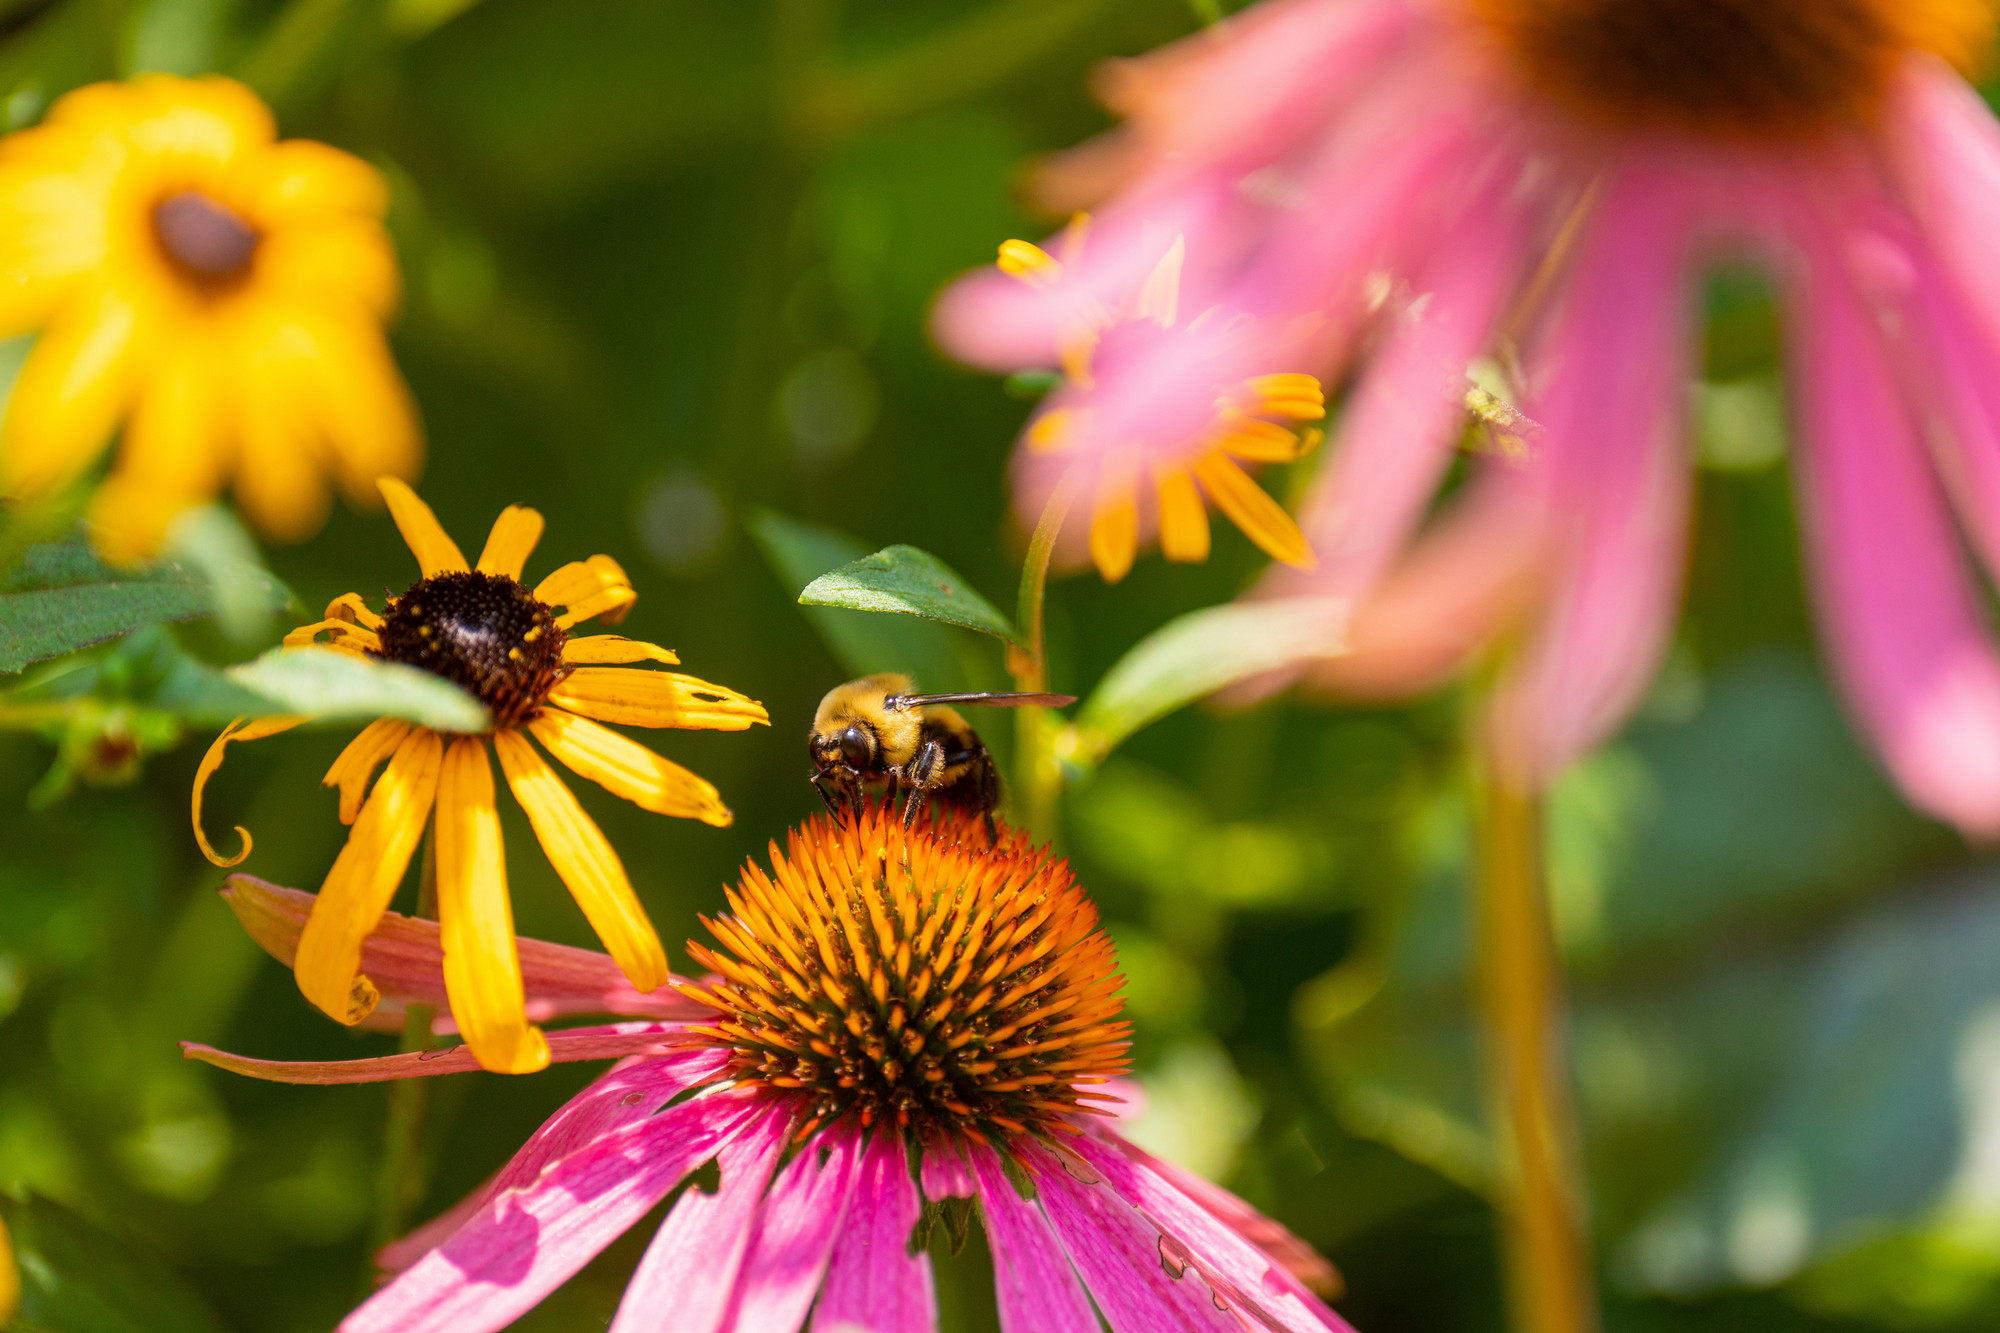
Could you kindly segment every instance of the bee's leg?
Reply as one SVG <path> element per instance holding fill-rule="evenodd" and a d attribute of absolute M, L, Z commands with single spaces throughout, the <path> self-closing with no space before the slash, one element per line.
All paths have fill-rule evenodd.
<path fill-rule="evenodd" d="M 993 813 L 989 808 L 983 815 L 985 826 L 988 833 L 990 846 L 997 846 L 998 840 L 997 823 Z"/>
<path fill-rule="evenodd" d="M 937 740 L 929 740 L 922 745 L 917 754 L 904 769 L 903 780 L 910 785 L 910 794 L 904 809 L 902 822 L 906 829 L 913 825 L 918 803 L 922 792 L 936 785 L 944 766 L 945 749 Z"/>
<path fill-rule="evenodd" d="M 905 802 L 902 817 L 902 824 L 906 830 L 912 827 L 923 789 L 916 786 L 912 786 Z"/>
<path fill-rule="evenodd" d="M 829 789 L 830 785 L 838 785 L 831 775 L 823 771 L 819 771 L 810 776 L 809 780 L 825 805 L 829 814 L 837 820 L 841 812 L 833 792 Z"/>

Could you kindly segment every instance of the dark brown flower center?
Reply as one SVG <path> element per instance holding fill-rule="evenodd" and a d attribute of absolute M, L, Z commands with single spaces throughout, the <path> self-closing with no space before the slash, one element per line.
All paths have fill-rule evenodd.
<path fill-rule="evenodd" d="M 557 625 L 553 611 L 512 578 L 462 570 L 421 580 L 390 602 L 378 633 L 383 659 L 418 667 L 453 681 L 475 694 L 491 711 L 496 729 L 520 725 L 537 709 L 568 672 L 561 656 L 568 634 Z"/>
<path fill-rule="evenodd" d="M 237 213 L 202 192 L 190 190 L 171 195 L 156 204 L 152 213 L 153 230 L 162 250 L 174 267 L 199 284 L 214 284 L 238 277 L 246 271 L 261 239 L 259 233 Z"/>
<path fill-rule="evenodd" d="M 1900 58 L 1911 49 L 1929 49 L 1961 64 L 1977 60 L 1991 36 L 1991 16 L 1982 0 L 1471 0 L 1474 9 L 1522 66 L 1532 84 L 1585 113 L 1620 127 L 1660 125 L 1741 136 L 1793 134 L 1872 119 Z"/>

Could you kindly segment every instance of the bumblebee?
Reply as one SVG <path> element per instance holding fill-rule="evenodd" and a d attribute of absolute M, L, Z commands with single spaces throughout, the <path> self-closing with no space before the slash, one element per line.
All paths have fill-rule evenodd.
<path fill-rule="evenodd" d="M 888 672 L 849 682 L 830 691 L 819 704 L 808 740 L 808 753 L 816 769 L 810 779 L 830 810 L 838 818 L 844 802 L 858 817 L 864 786 L 883 782 L 891 792 L 908 792 L 902 815 L 905 828 L 913 822 L 920 797 L 928 792 L 934 801 L 984 816 L 990 835 L 997 833 L 993 817 L 1001 798 L 998 768 L 978 735 L 950 704 L 1008 707 L 1063 706 L 1074 702 L 1074 696 L 1040 693 L 967 693 L 918 695 L 910 676 Z"/>

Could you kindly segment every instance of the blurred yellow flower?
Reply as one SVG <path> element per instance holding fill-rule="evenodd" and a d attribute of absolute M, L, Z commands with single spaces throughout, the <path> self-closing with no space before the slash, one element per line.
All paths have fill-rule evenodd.
<path fill-rule="evenodd" d="M 736 731 L 769 721 L 763 706 L 739 693 L 698 679 L 629 664 L 679 662 L 666 648 L 613 635 L 571 637 L 575 624 L 594 617 L 619 620 L 637 597 L 618 564 L 603 554 L 561 566 L 530 590 L 518 580 L 544 526 L 539 512 L 512 505 L 498 517 L 476 566 L 469 564 L 426 505 L 404 483 L 385 477 L 380 489 L 423 574 L 379 616 L 352 592 L 333 601 L 325 619 L 289 633 L 287 647 L 313 645 L 414 666 L 456 682 L 486 703 L 494 727 L 484 735 L 444 734 L 394 718 L 377 719 L 344 748 L 323 781 L 340 790 L 340 816 L 353 830 L 320 890 L 298 947 L 294 974 L 306 998 L 342 1023 L 357 1024 L 376 1006 L 378 990 L 360 971 L 361 944 L 388 907 L 435 809 L 435 880 L 449 1004 L 463 1038 L 483 1067 L 500 1072 L 533 1072 L 548 1063 L 547 1041 L 526 1016 L 487 741 L 541 845 L 607 949 L 639 992 L 650 992 L 669 981 L 667 957 L 615 851 L 529 737 L 571 770 L 648 811 L 726 826 L 733 818 L 710 783 L 601 724 Z M 296 718 L 267 718 L 226 728 L 200 765 L 193 793 L 193 821 L 203 852 L 217 865 L 237 865 L 250 848 L 229 859 L 216 853 L 201 831 L 202 793 L 229 743 L 273 734 L 299 724 Z"/>
<path fill-rule="evenodd" d="M 217 495 L 230 479 L 241 508 L 271 538 L 296 539 L 317 530 L 327 511 L 331 473 L 354 501 L 372 506 L 377 475 L 413 476 L 423 452 L 414 409 L 381 332 L 400 291 L 394 252 L 382 225 L 388 191 L 378 171 L 347 153 L 306 140 L 276 141 L 272 114 L 249 89 L 225 78 L 152 75 L 80 88 L 57 101 L 43 124 L 0 140 L 0 337 L 39 331 L 0 424 L 0 493 L 27 500 L 61 489 L 88 470 L 122 421 L 119 459 L 93 499 L 89 515 L 101 550 L 126 561 L 151 554 L 175 513 Z"/>

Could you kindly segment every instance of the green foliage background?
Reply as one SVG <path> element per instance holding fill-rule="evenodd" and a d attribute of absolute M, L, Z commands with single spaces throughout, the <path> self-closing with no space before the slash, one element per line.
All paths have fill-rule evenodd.
<path fill-rule="evenodd" d="M 916 635 L 793 604 L 806 579 L 855 553 L 905 541 L 935 552 L 1005 607 L 1022 545 L 1005 514 L 1004 467 L 1026 403 L 940 357 L 924 336 L 925 305 L 946 277 L 1053 223 L 1024 213 L 1012 185 L 1029 154 L 1076 142 L 1105 124 L 1084 93 L 1093 61 L 1152 48 L 1214 16 L 1186 0 L 97 0 L 0 0 L 0 114 L 24 126 L 67 87 L 140 69 L 234 71 L 271 97 L 286 130 L 359 151 L 389 173 L 408 296 L 396 346 L 431 433 L 424 493 L 463 545 L 515 500 L 549 517 L 536 571 L 602 549 L 632 570 L 642 597 L 625 631 L 677 647 L 691 670 L 765 700 L 776 725 L 744 736 L 664 733 L 660 748 L 717 782 L 739 818 L 727 832 L 644 815 L 591 789 L 579 793 L 619 846 L 663 935 L 685 938 L 743 859 L 816 807 L 800 742 L 818 695 L 860 668 L 917 665 L 934 685 L 1003 680 L 991 641 Z M 1803 607 L 1785 468 L 1777 322 L 1758 283 L 1723 274 L 1712 289 L 1697 548 L 1680 640 L 1639 722 L 1565 781 L 1552 800 L 1553 879 L 1612 1329 L 1990 1328 L 2000 1316 L 2000 889 L 1991 862 L 1901 806 L 1827 694 Z M 1239 715 L 1184 711 L 1142 732 L 1063 803 L 1063 837 L 1118 937 L 1154 1107 L 1148 1141 L 1223 1178 L 1333 1256 L 1350 1284 L 1339 1306 L 1364 1333 L 1500 1328 L 1476 1049 L 1466 1015 L 1466 800 L 1457 697 L 1395 710 L 1284 702 Z M 187 793 L 209 720 L 127 786 L 35 792 L 57 755 L 45 734 L 0 733 L 0 1207 L 19 1241 L 30 1296 L 19 1326 L 73 1333 L 326 1330 L 361 1293 L 384 1116 L 381 1088 L 275 1088 L 180 1062 L 179 1038 L 277 1058 L 359 1057 L 393 1043 L 326 1022 L 235 926 L 186 827 Z M 1144 561 L 1123 586 L 1066 578 L 1050 592 L 1052 686 L 1082 694 L 1135 640 L 1175 615 L 1230 598 L 1257 570 L 1256 551 L 1219 524 L 1214 559 L 1196 568 Z M 347 732 L 332 728 L 241 747 L 210 790 L 211 826 L 246 823 L 260 838 L 247 871 L 312 888 L 342 836 L 322 774 Z M 593 1071 L 569 1066 L 527 1079 L 465 1074 L 439 1083 L 425 1130 L 422 1217 L 470 1190 Z M 266 554 L 304 606 L 406 586 L 416 571 L 385 516 L 342 511 L 316 540 Z M 584 922 L 510 809 L 513 893 L 522 933 L 588 944 Z M 520 1324 L 538 1331 L 602 1327 L 648 1232 L 642 1227 Z M 82 685 L 111 702 L 179 661 L 153 630 L 97 652 Z M 947 1328 L 991 1328 L 990 1284 L 978 1246 L 939 1260 Z M 196 625 L 180 641 L 218 664 L 260 648 Z"/>

